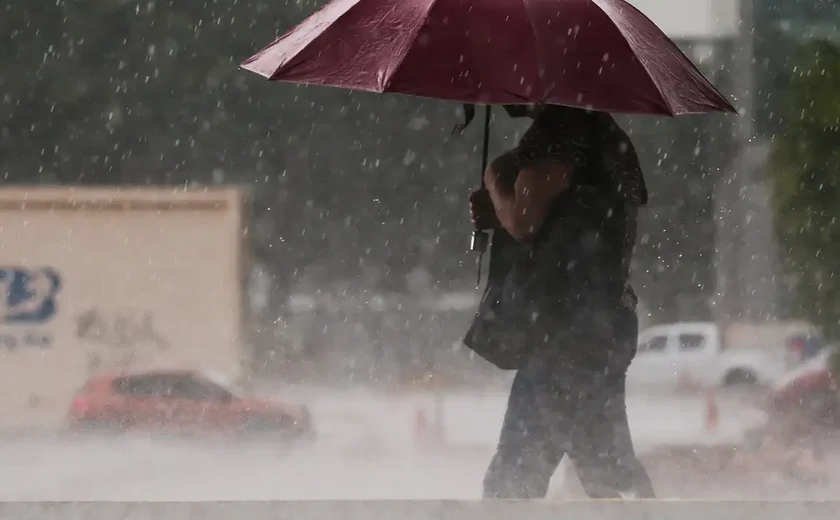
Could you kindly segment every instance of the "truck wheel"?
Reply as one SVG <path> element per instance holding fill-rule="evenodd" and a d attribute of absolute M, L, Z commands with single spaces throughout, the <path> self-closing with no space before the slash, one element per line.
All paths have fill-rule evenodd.
<path fill-rule="evenodd" d="M 751 370 L 739 368 L 729 371 L 725 376 L 723 382 L 725 386 L 742 386 L 740 385 L 748 386 L 755 385 L 757 382 L 757 376 Z"/>

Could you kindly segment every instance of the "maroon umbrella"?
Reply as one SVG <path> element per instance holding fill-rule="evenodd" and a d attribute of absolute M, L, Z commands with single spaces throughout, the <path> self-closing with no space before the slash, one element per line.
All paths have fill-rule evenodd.
<path fill-rule="evenodd" d="M 612 112 L 672 115 L 735 110 L 729 102 L 646 16 L 623 0 L 334 0 L 242 64 L 243 68 L 270 79 L 383 93 L 389 92 L 469 103 L 498 104 L 551 103 Z"/>
<path fill-rule="evenodd" d="M 334 0 L 243 63 L 241 67 L 272 80 L 384 93 L 389 92 L 467 103 L 467 123 L 472 117 L 474 103 L 486 104 L 481 174 L 487 167 L 491 104 L 549 103 L 609 112 L 672 115 L 736 110 L 659 28 L 625 0 Z M 487 235 L 477 230 L 473 235 L 473 250 L 486 250 Z"/>

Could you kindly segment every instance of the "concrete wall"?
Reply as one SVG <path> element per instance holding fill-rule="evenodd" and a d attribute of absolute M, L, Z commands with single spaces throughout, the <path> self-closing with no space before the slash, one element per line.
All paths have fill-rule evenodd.
<path fill-rule="evenodd" d="M 242 254 L 240 196 L 235 190 L 177 191 L 158 189 L 97 189 L 17 188 L 0 190 L 0 284 L 4 285 L 5 298 L 0 297 L 0 426 L 52 423 L 63 417 L 74 392 L 94 373 L 151 368 L 198 368 L 214 370 L 236 377 L 242 355 L 239 348 Z"/>
<path fill-rule="evenodd" d="M 728 38 L 734 36 L 738 31 L 740 0 L 627 0 L 647 15 L 668 35 L 673 38 L 684 39 L 707 39 Z"/>

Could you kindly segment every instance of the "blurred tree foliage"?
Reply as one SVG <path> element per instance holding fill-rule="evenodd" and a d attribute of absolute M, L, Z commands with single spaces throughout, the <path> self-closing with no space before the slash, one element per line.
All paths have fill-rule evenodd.
<path fill-rule="evenodd" d="M 770 136 L 785 130 L 786 122 L 786 104 L 788 96 L 788 83 L 794 64 L 797 48 L 805 42 L 815 39 L 830 39 L 840 42 L 840 4 L 835 0 L 755 0 L 755 21 L 756 87 L 756 126 L 759 134 Z"/>
<path fill-rule="evenodd" d="M 840 221 L 837 216 L 840 205 L 840 89 L 840 47 L 826 40 L 816 40 L 803 45 L 795 55 L 795 66 L 789 79 L 788 106 L 784 116 L 787 123 L 785 132 L 777 137 L 775 159 L 771 172 L 776 229 L 782 246 L 787 270 L 796 280 L 795 290 L 796 304 L 802 315 L 820 326 L 829 339 L 840 339 L 840 271 L 837 260 L 840 255 Z"/>
<path fill-rule="evenodd" d="M 225 183 L 249 187 L 255 202 L 252 232 L 256 259 L 271 272 L 280 298 L 295 285 L 312 279 L 315 286 L 349 278 L 380 290 L 403 290 L 408 274 L 423 269 L 441 286 L 466 286 L 473 279 L 475 258 L 464 251 L 469 230 L 465 196 L 478 182 L 480 124 L 474 124 L 464 136 L 449 136 L 459 116 L 454 104 L 272 83 L 238 70 L 238 63 L 312 11 L 321 0 L 295 2 L 224 0 L 63 0 L 40 2 L 17 0 L 0 6 L 0 60 L 0 173 L 6 183 L 211 185 Z M 636 285 L 658 320 L 706 316 L 711 282 L 711 193 L 717 156 L 726 153 L 719 136 L 728 134 L 728 126 L 715 119 L 683 118 L 673 121 L 642 118 L 624 121 L 641 153 L 652 195 L 650 208 L 644 213 L 636 270 Z M 493 149 L 510 146 L 523 125 L 500 116 L 493 124 Z"/>

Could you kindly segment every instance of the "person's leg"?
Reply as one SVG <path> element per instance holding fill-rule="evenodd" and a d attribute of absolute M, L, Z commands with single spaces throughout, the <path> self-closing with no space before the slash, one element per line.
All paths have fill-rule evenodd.
<path fill-rule="evenodd" d="M 629 429 L 625 403 L 625 376 L 634 355 L 638 332 L 638 321 L 634 311 L 629 306 L 601 313 L 590 312 L 566 328 L 554 353 L 555 361 L 544 360 L 540 365 L 552 369 L 553 378 L 550 391 L 540 392 L 537 400 L 542 410 L 551 417 L 555 438 L 570 439 L 569 453 L 585 491 L 591 498 L 618 498 L 625 494 L 632 494 L 641 498 L 654 498 L 653 487 L 645 469 L 636 456 Z"/>
<path fill-rule="evenodd" d="M 517 372 L 513 382 L 497 449 L 484 478 L 483 496 L 487 499 L 532 499 L 541 498 L 546 495 L 551 477 L 559 464 L 564 454 L 560 444 L 555 443 L 535 400 L 534 390 L 535 386 L 534 375 L 531 370 L 524 369 Z"/>
<path fill-rule="evenodd" d="M 570 455 L 574 463 L 584 489 L 590 498 L 618 498 L 629 495 L 638 498 L 655 498 L 653 486 L 645 468 L 635 453 L 629 428 L 625 403 L 624 380 L 623 376 L 619 380 L 598 377 L 593 380 L 594 385 L 581 392 L 580 409 L 572 436 Z"/>

